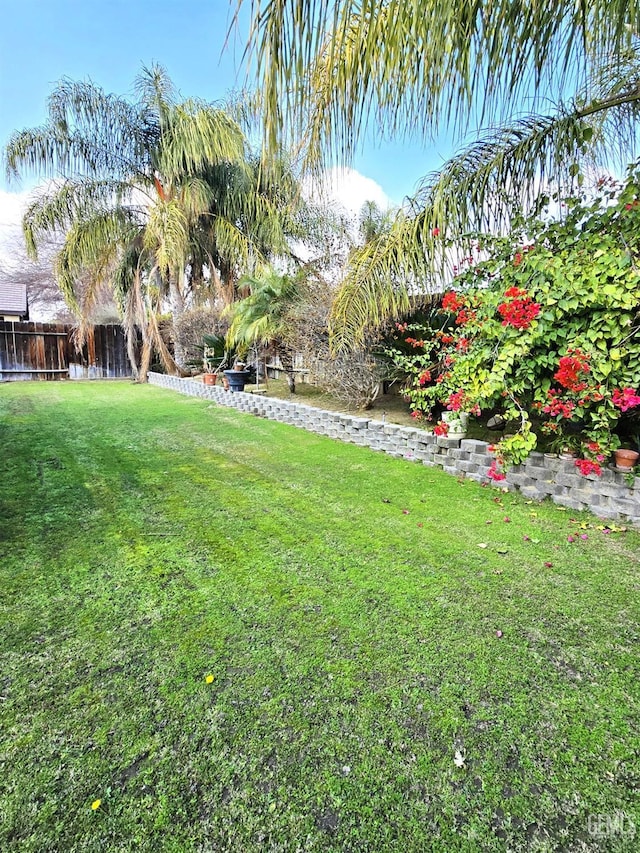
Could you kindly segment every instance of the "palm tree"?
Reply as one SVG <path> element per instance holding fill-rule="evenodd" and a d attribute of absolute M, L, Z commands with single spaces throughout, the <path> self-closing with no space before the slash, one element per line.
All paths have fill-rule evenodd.
<path fill-rule="evenodd" d="M 5 153 L 8 176 L 15 177 L 29 171 L 53 180 L 35 196 L 24 217 L 23 228 L 28 249 L 35 258 L 39 244 L 54 234 L 66 235 L 56 262 L 56 274 L 63 293 L 80 318 L 86 321 L 96 294 L 105 281 L 109 281 L 119 302 L 132 356 L 135 327 L 143 331 L 143 369 L 154 347 L 172 373 L 178 371 L 183 356 L 178 347 L 175 363 L 160 336 L 157 317 L 168 300 L 174 320 L 182 313 L 187 297 L 217 289 L 230 299 L 239 268 L 248 268 L 273 252 L 286 252 L 286 232 L 294 216 L 288 212 L 295 203 L 291 189 L 285 205 L 273 188 L 283 189 L 285 180 L 266 182 L 277 167 L 265 168 L 251 156 L 241 126 L 223 109 L 195 100 L 179 101 L 166 72 L 158 66 L 143 70 L 136 82 L 137 102 L 107 94 L 92 83 L 63 80 L 50 96 L 48 121 L 43 127 L 18 132 L 10 139 Z M 89 273 L 89 283 L 79 304 L 76 283 L 80 275 Z"/>
<path fill-rule="evenodd" d="M 290 328 L 290 313 L 301 297 L 301 280 L 304 273 L 300 272 L 295 276 L 277 273 L 271 266 L 260 271 L 256 275 L 243 277 L 241 284 L 250 291 L 247 296 L 233 305 L 231 312 L 231 324 L 226 339 L 235 346 L 246 347 L 256 344 L 270 346 L 279 357 L 284 370 L 287 376 L 290 392 L 295 393 L 295 373 L 294 362 L 295 354 L 287 339 Z"/>
<path fill-rule="evenodd" d="M 351 0 L 315 2 L 308 0 L 250 0 L 253 10 L 251 38 L 263 84 L 267 134 L 277 140 L 283 116 L 295 116 L 294 131 L 305 136 L 313 164 L 319 166 L 334 157 L 347 162 L 374 121 L 378 133 L 425 139 L 444 121 L 459 131 L 491 118 L 492 129 L 481 133 L 440 171 L 427 177 L 389 234 L 369 243 L 354 255 L 333 311 L 334 343 L 339 347 L 362 341 L 366 329 L 382 324 L 393 313 L 407 309 L 411 291 L 439 289 L 450 257 L 442 247 L 474 230 L 504 228 L 531 207 L 536 194 L 547 179 L 567 186 L 578 179 L 583 164 L 599 164 L 617 150 L 622 160 L 634 155 L 640 92 L 640 61 L 637 42 L 640 20 L 640 6 L 627 0 L 543 3 L 502 0 L 490 3 L 443 3 L 437 0 L 409 3 L 398 0 Z M 525 98 L 532 113 L 521 114 Z"/>

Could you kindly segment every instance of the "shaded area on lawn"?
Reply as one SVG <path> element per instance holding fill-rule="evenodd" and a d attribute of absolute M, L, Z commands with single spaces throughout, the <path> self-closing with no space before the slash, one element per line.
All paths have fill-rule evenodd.
<path fill-rule="evenodd" d="M 639 825 L 638 544 L 637 532 L 604 533 L 598 521 L 456 480 L 444 474 L 149 387 L 120 384 L 25 384 L 0 388 L 2 591 L 0 709 L 3 729 L 0 846 L 8 850 L 230 850 L 595 850 L 633 850 L 633 841 L 621 832 L 600 840 L 589 832 L 589 815 L 624 813 Z"/>

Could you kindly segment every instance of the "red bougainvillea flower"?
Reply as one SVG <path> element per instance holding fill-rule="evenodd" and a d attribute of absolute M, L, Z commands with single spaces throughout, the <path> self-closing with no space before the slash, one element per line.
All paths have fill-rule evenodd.
<path fill-rule="evenodd" d="M 432 230 L 432 234 L 435 238 L 436 237 L 440 235 L 440 230 L 438 227 L 434 227 Z"/>
<path fill-rule="evenodd" d="M 473 321 L 476 317 L 476 312 L 465 309 L 459 311 L 455 321 L 456 325 L 464 325 L 469 323 Z"/>
<path fill-rule="evenodd" d="M 449 430 L 449 425 L 443 421 L 439 421 L 434 428 L 434 434 L 438 436 L 442 436 L 447 437 Z"/>
<path fill-rule="evenodd" d="M 451 411 L 459 411 L 463 408 L 465 401 L 465 395 L 464 391 L 460 390 L 451 394 L 450 395 L 446 403 L 446 408 Z"/>
<path fill-rule="evenodd" d="M 582 474 L 586 476 L 593 472 L 596 476 L 600 476 L 603 473 L 600 464 L 589 459 L 577 459 L 575 464 Z"/>
<path fill-rule="evenodd" d="M 615 389 L 612 395 L 612 402 L 621 412 L 625 412 L 634 407 L 640 406 L 640 395 L 632 388 L 627 387 L 623 389 Z"/>
<path fill-rule="evenodd" d="M 418 381 L 420 386 L 424 386 L 426 384 L 431 381 L 432 377 L 431 372 L 426 368 L 419 376 Z"/>
<path fill-rule="evenodd" d="M 503 481 L 506 479 L 506 475 L 500 470 L 498 460 L 493 460 L 489 469 L 488 468 L 487 476 L 492 480 L 497 482 L 499 481 Z"/>
<path fill-rule="evenodd" d="M 442 306 L 444 310 L 454 313 L 460 310 L 464 306 L 464 301 L 458 298 L 458 295 L 454 291 L 445 292 L 442 302 Z"/>
<path fill-rule="evenodd" d="M 516 252 L 514 256 L 514 266 L 518 266 L 522 263 L 523 257 L 523 256 L 520 252 Z"/>
<path fill-rule="evenodd" d="M 417 410 L 413 410 L 415 411 L 411 412 L 411 417 L 417 420 L 421 420 L 422 418 L 422 413 Z"/>
<path fill-rule="evenodd" d="M 571 400 L 564 401 L 558 397 L 562 392 L 556 389 L 549 389 L 547 396 L 550 402 L 542 408 L 543 412 L 554 417 L 570 418 L 575 408 L 575 404 Z"/>
<path fill-rule="evenodd" d="M 563 357 L 559 361 L 559 370 L 554 374 L 554 378 L 566 389 L 577 392 L 585 389 L 588 386 L 582 381 L 584 374 L 590 373 L 590 368 L 588 360 L 588 356 L 584 355 L 581 351 L 577 350 L 570 350 L 568 355 Z"/>
<path fill-rule="evenodd" d="M 504 296 L 506 301 L 502 303 L 498 306 L 498 312 L 503 319 L 502 326 L 512 326 L 518 329 L 527 329 L 540 312 L 541 306 L 533 301 L 526 291 L 516 287 L 511 287 L 506 290 Z"/>

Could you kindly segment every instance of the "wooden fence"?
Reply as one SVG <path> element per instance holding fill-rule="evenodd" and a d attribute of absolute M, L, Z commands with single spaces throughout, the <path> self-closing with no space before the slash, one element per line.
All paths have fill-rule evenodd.
<path fill-rule="evenodd" d="M 0 381 L 9 381 L 33 379 L 43 380 L 93 378 L 125 378 L 131 376 L 131 368 L 127 354 L 125 339 L 121 327 L 116 325 L 96 326 L 89 331 L 85 345 L 77 352 L 73 339 L 73 327 L 65 324 L 27 322 L 23 323 L 0 322 Z"/>

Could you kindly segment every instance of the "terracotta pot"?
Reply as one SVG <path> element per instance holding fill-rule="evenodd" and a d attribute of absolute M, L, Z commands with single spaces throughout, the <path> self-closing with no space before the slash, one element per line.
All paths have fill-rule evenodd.
<path fill-rule="evenodd" d="M 217 382 L 217 373 L 203 373 L 203 384 L 210 386 L 215 386 Z"/>
<path fill-rule="evenodd" d="M 626 449 L 619 449 L 614 452 L 616 468 L 619 470 L 626 472 L 631 472 L 640 455 L 638 452 Z"/>

